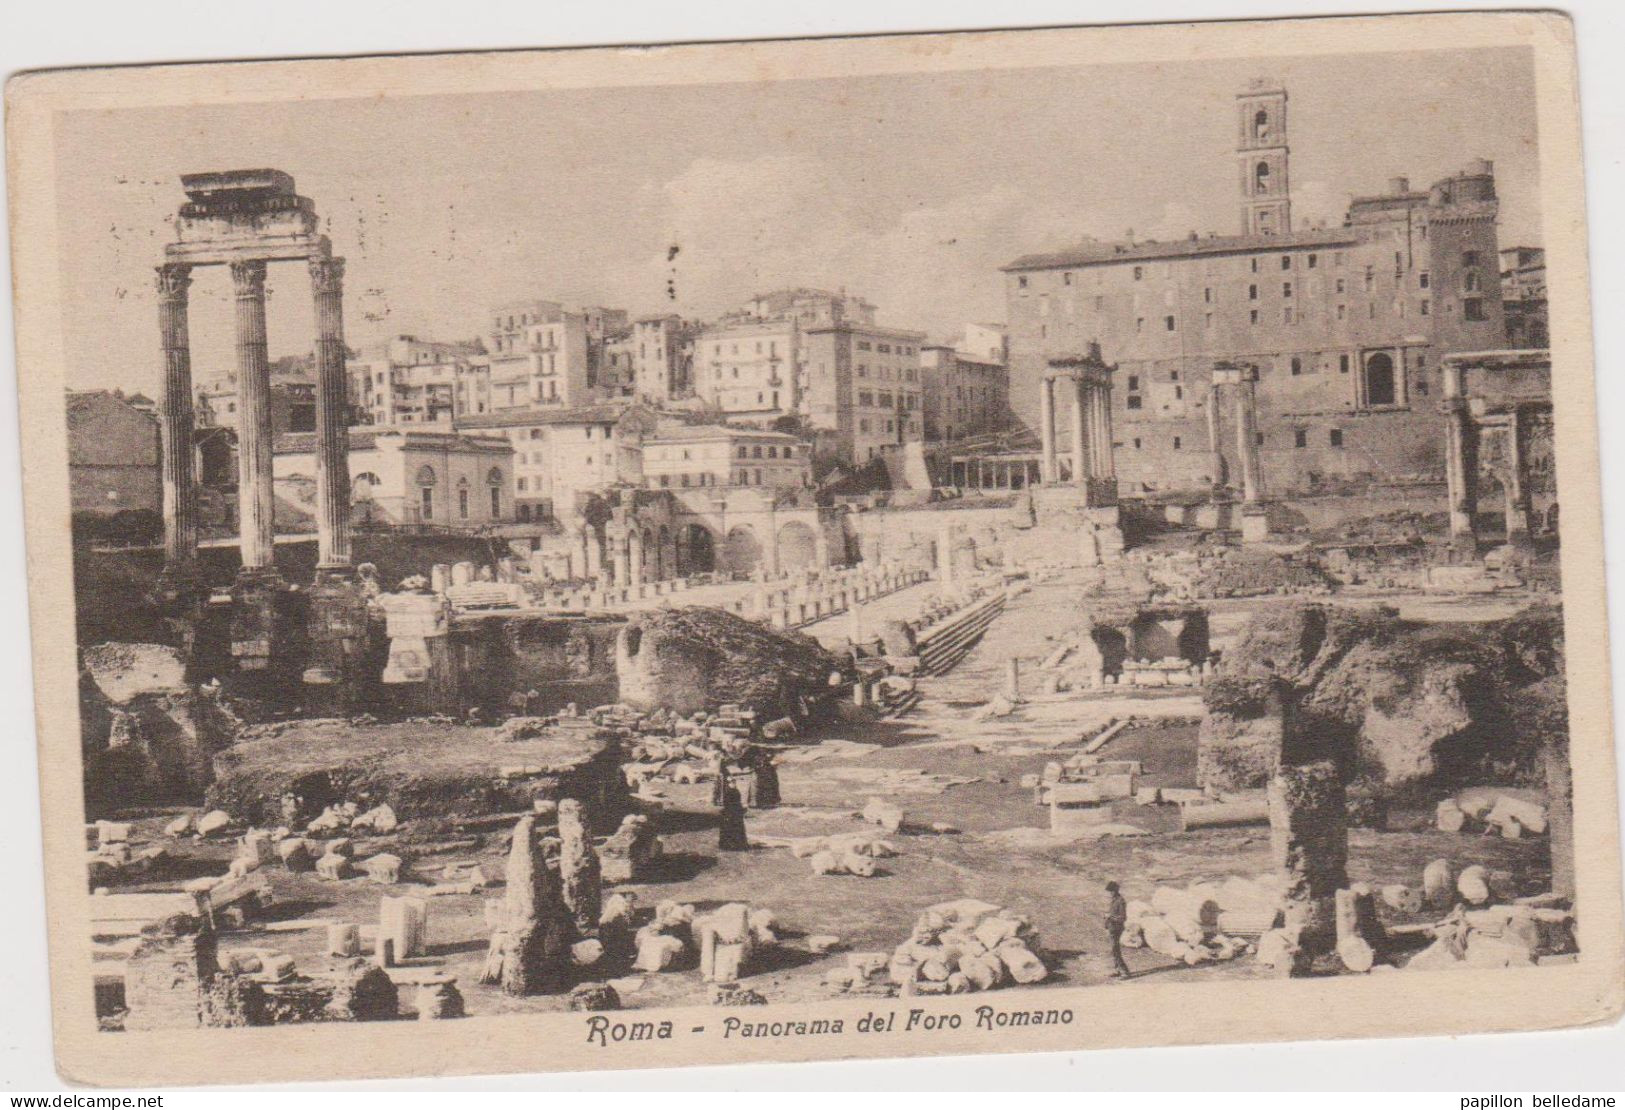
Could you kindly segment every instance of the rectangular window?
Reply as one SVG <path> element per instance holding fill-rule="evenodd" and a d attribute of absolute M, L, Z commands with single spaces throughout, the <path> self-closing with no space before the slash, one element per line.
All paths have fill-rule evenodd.
<path fill-rule="evenodd" d="M 1211 287 L 1204 287 L 1204 303 L 1213 304 L 1213 291 Z"/>
<path fill-rule="evenodd" d="M 1135 326 L 1137 333 L 1143 333 L 1145 321 L 1143 317 L 1137 317 Z"/>
<path fill-rule="evenodd" d="M 1424 299 L 1419 302 L 1419 315 L 1426 316 L 1430 315 L 1430 303 L 1428 300 Z"/>
<path fill-rule="evenodd" d="M 1331 447 L 1343 447 L 1343 435 L 1341 429 L 1331 429 L 1329 433 L 1329 441 Z"/>
<path fill-rule="evenodd" d="M 1140 450 L 1142 445 L 1141 440 L 1138 436 L 1133 439 L 1133 446 L 1135 450 Z"/>
<path fill-rule="evenodd" d="M 1339 372 L 1346 375 L 1350 370 L 1350 356 L 1347 354 L 1339 354 Z"/>
<path fill-rule="evenodd" d="M 1307 445 L 1307 434 L 1306 430 L 1300 429 L 1294 432 L 1294 446 L 1297 448 L 1305 448 Z"/>
<path fill-rule="evenodd" d="M 1127 379 L 1127 388 L 1128 392 L 1136 392 L 1139 388 L 1139 379 L 1138 375 L 1129 375 Z"/>
<path fill-rule="evenodd" d="M 1255 284 L 1250 284 L 1248 288 L 1248 294 L 1249 300 L 1255 301 L 1258 300 L 1258 286 Z"/>
<path fill-rule="evenodd" d="M 500 518 L 501 514 L 501 492 L 500 487 L 490 487 L 490 505 L 492 518 Z"/>
<path fill-rule="evenodd" d="M 1259 272 L 1259 261 L 1257 257 L 1253 257 L 1250 261 L 1251 265 L 1251 272 L 1255 273 Z"/>
<path fill-rule="evenodd" d="M 1019 275 L 1017 278 L 1017 282 L 1018 288 L 1024 289 L 1028 288 L 1028 278 L 1024 275 Z"/>
<path fill-rule="evenodd" d="M 1171 332 L 1176 330 L 1175 316 L 1169 315 L 1164 317 L 1165 330 Z"/>
<path fill-rule="evenodd" d="M 1125 408 L 1129 410 L 1138 410 L 1142 408 L 1142 398 L 1138 395 L 1127 395 L 1125 402 Z"/>
<path fill-rule="evenodd" d="M 1172 443 L 1172 447 L 1175 451 L 1181 449 L 1182 442 L 1181 437 L 1177 435 L 1173 437 Z"/>
<path fill-rule="evenodd" d="M 1282 294 L 1283 298 L 1292 298 L 1292 282 L 1282 282 Z"/>
<path fill-rule="evenodd" d="M 424 487 L 421 491 L 421 509 L 422 515 L 425 520 L 432 520 L 434 515 L 433 489 L 430 487 Z"/>
<path fill-rule="evenodd" d="M 1317 255 L 1313 253 L 1307 254 L 1307 266 L 1309 269 L 1313 269 L 1317 268 Z"/>
<path fill-rule="evenodd" d="M 1337 320 L 1344 320 L 1346 317 L 1346 306 L 1343 304 L 1336 305 L 1335 314 Z"/>
<path fill-rule="evenodd" d="M 1418 276 L 1419 288 L 1426 289 L 1430 287 L 1430 276 L 1428 271 L 1421 271 Z"/>
<path fill-rule="evenodd" d="M 1174 392 L 1175 396 L 1175 400 L 1182 400 L 1183 398 L 1182 386 L 1176 386 Z"/>
<path fill-rule="evenodd" d="M 1464 318 L 1469 321 L 1481 322 L 1487 319 L 1483 306 L 1483 300 L 1476 298 L 1466 298 L 1462 301 Z"/>
<path fill-rule="evenodd" d="M 1283 271 L 1291 269 L 1292 265 L 1292 260 L 1290 255 L 1283 255 L 1280 259 L 1280 267 Z"/>
<path fill-rule="evenodd" d="M 1132 276 L 1134 281 L 1140 281 L 1143 277 L 1143 267 L 1137 266 L 1133 267 Z"/>
<path fill-rule="evenodd" d="M 1259 314 L 1257 310 L 1250 310 L 1250 324 L 1256 326 L 1259 322 Z"/>
<path fill-rule="evenodd" d="M 1283 309 L 1283 323 L 1291 325 L 1294 321 L 1294 315 L 1292 306 L 1285 306 Z"/>
<path fill-rule="evenodd" d="M 1073 284 L 1073 272 L 1063 272 L 1063 284 L 1069 286 Z"/>
<path fill-rule="evenodd" d="M 1462 252 L 1462 267 L 1476 267 L 1479 263 L 1479 253 L 1474 250 L 1470 250 Z"/>
<path fill-rule="evenodd" d="M 1346 291 L 1346 280 L 1340 277 L 1335 280 L 1334 288 L 1337 294 L 1344 294 Z"/>

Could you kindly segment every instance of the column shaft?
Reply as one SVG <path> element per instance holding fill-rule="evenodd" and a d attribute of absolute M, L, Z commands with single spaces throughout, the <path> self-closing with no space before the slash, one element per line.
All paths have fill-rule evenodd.
<path fill-rule="evenodd" d="M 231 271 L 235 289 L 236 346 L 239 386 L 238 454 L 239 458 L 239 531 L 242 567 L 246 572 L 274 567 L 274 538 L 273 433 L 271 420 L 265 310 L 266 264 L 262 259 L 231 264 Z"/>
<path fill-rule="evenodd" d="M 1256 503 L 1262 496 L 1262 485 L 1256 435 L 1255 394 L 1252 381 L 1243 381 L 1239 386 L 1237 392 L 1237 451 L 1242 467 L 1244 502 Z"/>
<path fill-rule="evenodd" d="M 1115 455 L 1112 404 L 1112 390 L 1109 382 L 1099 387 L 1099 409 L 1102 428 L 1101 440 L 1102 448 L 1102 478 L 1115 480 Z"/>
<path fill-rule="evenodd" d="M 1215 492 L 1225 486 L 1225 464 L 1221 440 L 1220 387 L 1216 382 L 1209 386 L 1206 418 L 1210 455 L 1210 486 Z"/>
<path fill-rule="evenodd" d="M 1059 480 L 1057 469 L 1053 380 L 1048 378 L 1042 378 L 1040 384 L 1040 421 L 1041 457 L 1040 461 L 1041 481 L 1045 484 L 1056 484 Z"/>
<path fill-rule="evenodd" d="M 1073 397 L 1072 414 L 1072 456 L 1073 482 L 1081 486 L 1086 486 L 1089 473 L 1088 459 L 1089 455 L 1089 439 L 1086 412 L 1085 385 L 1081 379 L 1074 379 L 1072 393 Z"/>
<path fill-rule="evenodd" d="M 194 415 L 190 362 L 188 316 L 188 288 L 191 282 L 189 266 L 169 264 L 158 267 L 157 281 L 161 343 L 164 361 L 164 377 L 160 426 L 166 570 L 180 570 L 195 565 L 198 538 L 197 497 L 194 470 Z"/>
<path fill-rule="evenodd" d="M 318 570 L 341 571 L 351 565 L 350 520 L 350 479 L 348 457 L 348 394 L 342 310 L 343 258 L 312 258 L 309 264 L 315 303 L 317 400 L 316 450 Z"/>

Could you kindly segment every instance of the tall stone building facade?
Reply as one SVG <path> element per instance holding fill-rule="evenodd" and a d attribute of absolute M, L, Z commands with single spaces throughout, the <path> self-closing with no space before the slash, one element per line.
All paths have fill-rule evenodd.
<path fill-rule="evenodd" d="M 783 417 L 798 417 L 816 437 L 818 454 L 862 465 L 889 447 L 919 439 L 924 425 L 919 364 L 924 333 L 877 325 L 874 306 L 858 297 L 809 289 L 791 289 L 760 295 L 700 333 L 694 342 L 693 377 L 695 393 L 725 417 L 767 428 Z"/>
<path fill-rule="evenodd" d="M 1447 353 L 1498 348 L 1506 341 L 1499 284 L 1494 167 L 1482 160 L 1422 191 L 1395 177 L 1382 195 L 1354 198 L 1342 228 L 1293 231 L 1287 192 L 1286 90 L 1261 81 L 1239 95 L 1242 235 L 1195 237 L 1173 242 L 1092 242 L 1068 251 L 1022 257 L 1005 267 L 1011 354 L 1012 405 L 1027 426 L 1037 425 L 1039 383 L 1052 360 L 1075 357 L 1094 341 L 1116 370 L 1112 395 L 1117 471 L 1122 492 L 1202 491 L 1236 484 L 1232 406 L 1215 404 L 1214 365 L 1239 364 L 1252 381 L 1263 482 L 1272 495 L 1313 491 L 1351 482 L 1441 477 L 1443 464 L 1437 430 L 1441 359 Z"/>

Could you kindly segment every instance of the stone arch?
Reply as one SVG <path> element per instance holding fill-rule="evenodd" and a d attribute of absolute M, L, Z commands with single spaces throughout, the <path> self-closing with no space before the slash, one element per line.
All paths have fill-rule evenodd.
<path fill-rule="evenodd" d="M 817 569 L 817 541 L 815 531 L 803 521 L 792 520 L 780 527 L 777 537 L 779 552 L 779 564 L 782 571 L 794 573 L 809 569 Z"/>
<path fill-rule="evenodd" d="M 1262 195 L 1267 194 L 1270 189 L 1270 179 L 1271 173 L 1269 163 L 1262 160 L 1256 163 L 1254 170 L 1254 184 L 1255 194 Z"/>
<path fill-rule="evenodd" d="M 1095 627 L 1091 633 L 1091 638 L 1100 656 L 1102 673 L 1111 675 L 1120 674 L 1127 654 L 1127 641 L 1123 632 L 1113 627 Z"/>
<path fill-rule="evenodd" d="M 711 573 L 717 569 L 717 557 L 715 537 L 710 529 L 700 523 L 690 523 L 679 530 L 678 549 L 679 574 L 685 575 Z"/>
<path fill-rule="evenodd" d="M 1135 619 L 1130 625 L 1128 651 L 1133 658 L 1154 661 L 1180 654 L 1178 639 L 1168 625 L 1153 617 L 1143 616 Z"/>
<path fill-rule="evenodd" d="M 1378 351 L 1368 356 L 1365 363 L 1365 384 L 1366 404 L 1371 407 L 1397 404 L 1397 380 L 1393 357 L 1388 352 Z"/>
<path fill-rule="evenodd" d="M 747 524 L 741 524 L 730 529 L 726 537 L 722 557 L 723 569 L 735 576 L 749 577 L 761 566 L 763 553 L 761 544 L 753 527 Z"/>

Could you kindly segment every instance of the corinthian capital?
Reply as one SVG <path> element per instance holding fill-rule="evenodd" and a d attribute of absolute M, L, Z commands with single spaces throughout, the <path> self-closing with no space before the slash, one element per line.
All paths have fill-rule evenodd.
<path fill-rule="evenodd" d="M 230 269 L 236 296 L 240 298 L 259 298 L 264 296 L 267 266 L 264 260 L 257 259 L 230 263 Z"/>
<path fill-rule="evenodd" d="M 314 290 L 317 294 L 341 292 L 345 266 L 345 259 L 338 257 L 314 257 L 309 260 L 309 268 Z"/>
<path fill-rule="evenodd" d="M 191 282 L 190 265 L 175 263 L 166 263 L 156 267 L 156 285 L 160 300 L 168 302 L 180 301 L 184 303 Z"/>

